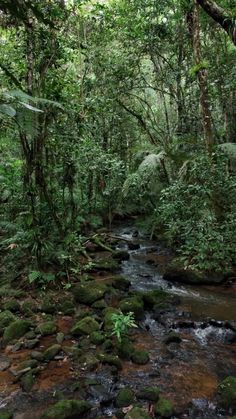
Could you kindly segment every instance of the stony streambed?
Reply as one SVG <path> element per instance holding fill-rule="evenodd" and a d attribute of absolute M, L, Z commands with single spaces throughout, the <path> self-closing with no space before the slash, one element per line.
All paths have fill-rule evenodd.
<path fill-rule="evenodd" d="M 135 229 L 119 228 L 112 233 L 122 239 L 111 240 L 111 244 L 119 251 L 116 255 L 99 251 L 91 244 L 90 253 L 93 264 L 92 271 L 76 279 L 69 291 L 62 290 L 58 291 L 48 290 L 46 294 L 39 295 L 34 292 L 17 298 L 4 297 L 1 303 L 0 324 L 1 338 L 0 365 L 0 419 L 49 418 L 118 418 L 134 419 L 156 417 L 189 418 L 230 418 L 236 413 L 236 341 L 236 294 L 234 284 L 229 288 L 208 286 L 174 285 L 163 279 L 162 272 L 170 257 L 168 253 L 153 242 L 139 238 Z M 133 329 L 121 346 L 111 333 L 111 314 L 120 309 L 124 312 L 134 311 L 139 328 Z M 221 389 L 218 384 L 225 380 Z M 56 404 L 54 410 L 47 409 Z M 66 400 L 76 400 L 74 404 Z"/>

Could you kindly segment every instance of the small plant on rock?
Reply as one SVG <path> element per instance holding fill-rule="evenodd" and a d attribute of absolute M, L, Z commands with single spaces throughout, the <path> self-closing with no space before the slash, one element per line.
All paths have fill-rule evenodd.
<path fill-rule="evenodd" d="M 126 314 L 122 314 L 121 310 L 119 314 L 113 314 L 111 318 L 111 319 L 113 323 L 112 335 L 116 336 L 119 342 L 121 342 L 123 338 L 127 335 L 128 332 L 131 327 L 138 327 L 135 322 L 134 317 L 134 313 L 130 312 Z"/>

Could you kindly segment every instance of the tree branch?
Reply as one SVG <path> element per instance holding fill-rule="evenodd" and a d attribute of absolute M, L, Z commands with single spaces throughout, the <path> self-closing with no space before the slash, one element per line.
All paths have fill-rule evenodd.
<path fill-rule="evenodd" d="M 213 18 L 216 22 L 220 24 L 222 28 L 226 31 L 232 40 L 235 45 L 236 45 L 236 28 L 234 20 L 226 10 L 219 6 L 218 6 L 216 2 L 212 0 L 197 0 L 198 4 L 202 7 L 209 16 Z"/>

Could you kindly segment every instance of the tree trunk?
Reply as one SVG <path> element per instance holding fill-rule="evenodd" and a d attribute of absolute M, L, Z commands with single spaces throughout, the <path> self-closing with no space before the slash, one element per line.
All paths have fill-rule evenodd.
<path fill-rule="evenodd" d="M 198 81 L 200 90 L 200 103 L 202 115 L 203 130 L 205 141 L 206 148 L 209 154 L 211 153 L 214 142 L 212 127 L 211 111 L 210 110 L 208 94 L 207 77 L 207 69 L 202 66 L 201 68 L 202 57 L 201 53 L 200 32 L 199 10 L 199 6 L 197 0 L 194 0 L 193 17 L 193 31 L 192 35 L 193 41 L 193 47 L 195 62 L 196 66 L 200 66 L 197 72 Z"/>
<path fill-rule="evenodd" d="M 204 9 L 207 14 L 213 18 L 216 22 L 220 24 L 222 28 L 226 31 L 232 40 L 235 45 L 236 45 L 236 29 L 234 20 L 222 7 L 218 6 L 216 2 L 212 0 L 197 0 L 197 3 Z"/>

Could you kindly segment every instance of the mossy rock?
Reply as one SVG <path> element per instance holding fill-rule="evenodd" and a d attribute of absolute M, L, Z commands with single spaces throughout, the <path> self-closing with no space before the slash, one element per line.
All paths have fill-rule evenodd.
<path fill-rule="evenodd" d="M 55 345 L 52 345 L 44 351 L 44 359 L 45 361 L 49 361 L 53 359 L 54 359 L 54 358 L 61 350 L 61 345 L 57 344 L 53 344 Z"/>
<path fill-rule="evenodd" d="M 0 419 L 13 419 L 13 413 L 5 411 L 1 411 L 3 412 L 0 412 Z"/>
<path fill-rule="evenodd" d="M 39 325 L 38 326 L 35 331 L 43 336 L 51 335 L 57 332 L 57 326 L 54 321 L 47 321 L 49 322 L 45 322 Z"/>
<path fill-rule="evenodd" d="M 30 328 L 31 327 L 31 323 L 25 320 L 17 320 L 13 322 L 5 329 L 3 336 L 3 340 L 5 344 L 9 343 L 20 338 L 25 335 Z"/>
<path fill-rule="evenodd" d="M 92 406 L 87 402 L 83 400 L 62 400 L 50 407 L 43 414 L 40 419 L 76 419 L 80 418 L 84 414 L 91 409 Z"/>
<path fill-rule="evenodd" d="M 101 344 L 105 341 L 105 337 L 103 333 L 98 331 L 94 331 L 96 332 L 91 333 L 90 338 L 91 342 L 96 345 L 100 345 Z"/>
<path fill-rule="evenodd" d="M 0 336 L 3 333 L 4 329 L 8 326 L 13 322 L 17 320 L 16 316 L 10 311 L 8 310 L 6 310 L 0 313 Z"/>
<path fill-rule="evenodd" d="M 223 380 L 219 385 L 218 390 L 220 405 L 227 409 L 232 408 L 236 408 L 236 377 L 230 376 L 229 376 Z"/>
<path fill-rule="evenodd" d="M 71 331 L 72 335 L 76 336 L 85 335 L 89 335 L 94 332 L 99 330 L 100 327 L 98 322 L 92 317 L 90 316 L 88 316 L 79 321 L 72 327 Z"/>
<path fill-rule="evenodd" d="M 124 418 L 125 419 L 150 419 L 150 415 L 145 411 L 142 409 L 138 407 L 135 407 L 127 413 Z"/>
<path fill-rule="evenodd" d="M 29 392 L 30 392 L 35 382 L 35 378 L 32 372 L 27 372 L 29 373 L 25 374 L 21 377 L 20 384 L 23 390 L 24 391 L 28 393 Z"/>
<path fill-rule="evenodd" d="M 122 369 L 122 364 L 118 356 L 112 355 L 101 353 L 98 356 L 99 360 L 104 364 L 108 364 L 109 365 L 114 366 L 118 369 Z"/>
<path fill-rule="evenodd" d="M 104 328 L 107 332 L 108 331 L 112 330 L 114 326 L 114 322 L 112 320 L 112 316 L 115 314 L 120 314 L 120 311 L 118 309 L 111 307 L 109 307 L 103 310 L 104 320 Z"/>
<path fill-rule="evenodd" d="M 103 298 L 107 290 L 107 286 L 105 284 L 97 283 L 94 281 L 91 282 L 77 285 L 73 290 L 73 293 L 76 301 L 80 303 L 90 305 L 94 303 L 94 302 Z"/>
<path fill-rule="evenodd" d="M 21 312 L 27 316 L 29 316 L 38 311 L 38 308 L 34 301 L 28 300 L 27 300 L 23 302 L 21 306 Z"/>
<path fill-rule="evenodd" d="M 80 361 L 80 363 L 83 367 L 84 368 L 88 371 L 92 371 L 96 370 L 99 365 L 99 361 L 97 357 L 95 355 L 91 354 L 86 354 L 81 357 L 79 361 Z"/>
<path fill-rule="evenodd" d="M 138 320 L 142 319 L 142 318 L 144 314 L 144 305 L 142 299 L 138 296 L 139 297 L 133 296 L 135 297 L 130 297 L 122 300 L 120 301 L 119 306 L 120 310 L 125 314 L 131 312 L 133 312 L 136 319 Z"/>
<path fill-rule="evenodd" d="M 97 270 L 112 271 L 119 269 L 119 265 L 117 261 L 112 258 L 112 256 L 110 256 L 110 257 L 102 259 L 98 259 L 94 261 L 93 262 L 93 270 Z"/>
<path fill-rule="evenodd" d="M 135 395 L 131 388 L 125 387 L 127 388 L 121 388 L 123 389 L 119 390 L 118 394 L 117 394 L 115 402 L 117 407 L 122 408 L 122 407 L 126 407 L 134 403 L 135 399 Z"/>
<path fill-rule="evenodd" d="M 53 314 L 57 312 L 57 308 L 56 304 L 52 301 L 50 297 L 46 298 L 45 298 L 41 305 L 40 310 L 42 312 L 48 314 Z"/>
<path fill-rule="evenodd" d="M 14 300 L 10 300 L 4 303 L 4 310 L 8 310 L 14 313 L 17 312 L 19 312 L 21 308 L 19 302 L 17 300 L 13 299 Z"/>
<path fill-rule="evenodd" d="M 71 357 L 75 360 L 79 358 L 83 353 L 83 351 L 79 348 L 75 346 L 63 346 L 62 350 L 63 350 L 64 353 Z"/>
<path fill-rule="evenodd" d="M 133 363 L 140 365 L 144 365 L 148 363 L 150 358 L 148 352 L 145 350 L 141 350 L 135 349 L 133 353 L 132 354 L 131 359 Z"/>
<path fill-rule="evenodd" d="M 22 361 L 24 362 L 19 363 L 16 369 L 16 371 L 24 371 L 24 370 L 29 368 L 32 369 L 36 368 L 38 365 L 38 361 L 34 359 L 29 359 L 31 360 Z"/>
<path fill-rule="evenodd" d="M 131 284 L 129 280 L 122 276 L 117 276 L 113 278 L 112 279 L 111 284 L 114 288 L 119 290 L 124 291 L 128 290 Z"/>
<path fill-rule="evenodd" d="M 34 359 L 40 362 L 42 362 L 44 360 L 44 356 L 42 352 L 36 351 L 32 351 L 30 355 L 32 359 Z"/>
<path fill-rule="evenodd" d="M 101 349 L 105 351 L 110 351 L 113 347 L 113 343 L 111 339 L 106 339 L 103 343 Z"/>
<path fill-rule="evenodd" d="M 61 302 L 59 307 L 59 311 L 63 313 L 65 315 L 73 315 L 75 311 L 75 306 L 73 301 L 71 300 L 66 300 L 62 302 Z"/>
<path fill-rule="evenodd" d="M 130 360 L 135 350 L 133 343 L 128 339 L 126 338 L 121 341 L 116 343 L 116 348 L 118 352 L 118 354 L 121 359 Z"/>
<path fill-rule="evenodd" d="M 157 387 L 146 387 L 142 389 L 137 393 L 137 397 L 140 399 L 156 402 L 158 401 L 160 393 L 160 389 Z"/>
<path fill-rule="evenodd" d="M 154 413 L 159 416 L 163 418 L 168 418 L 172 416 L 174 412 L 173 405 L 171 401 L 165 398 L 161 397 L 160 397 L 159 401 L 154 405 Z"/>
<path fill-rule="evenodd" d="M 97 309 L 102 310 L 106 308 L 107 308 L 107 304 L 105 300 L 106 299 L 103 299 L 99 300 L 92 304 L 92 308 L 93 308 Z"/>
<path fill-rule="evenodd" d="M 150 309 L 151 309 L 155 306 L 159 305 L 159 304 L 164 302 L 166 303 L 169 298 L 170 301 L 170 297 L 165 291 L 161 290 L 153 290 L 151 291 L 142 293 L 142 296 L 144 303 L 145 308 Z"/>

